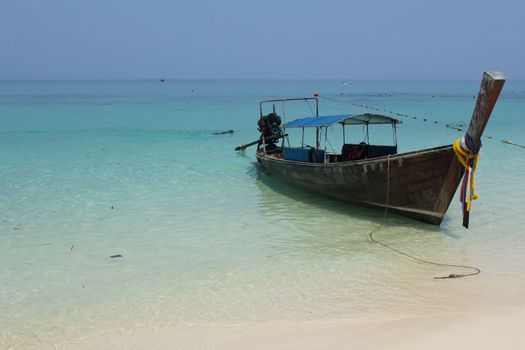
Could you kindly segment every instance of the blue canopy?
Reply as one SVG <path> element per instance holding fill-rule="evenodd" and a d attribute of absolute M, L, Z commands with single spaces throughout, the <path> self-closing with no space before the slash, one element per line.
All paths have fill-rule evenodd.
<path fill-rule="evenodd" d="M 376 114 L 364 113 L 366 114 L 350 115 L 352 114 L 311 117 L 302 118 L 291 121 L 283 125 L 283 127 L 288 128 L 318 127 L 328 127 L 334 124 L 339 123 L 345 125 L 368 124 L 395 124 L 402 123 L 398 120 L 387 116 Z"/>
<path fill-rule="evenodd" d="M 330 126 L 351 116 L 352 115 L 335 115 L 329 116 L 309 117 L 297 119 L 284 124 L 284 127 L 288 128 L 299 127 L 325 127 Z"/>

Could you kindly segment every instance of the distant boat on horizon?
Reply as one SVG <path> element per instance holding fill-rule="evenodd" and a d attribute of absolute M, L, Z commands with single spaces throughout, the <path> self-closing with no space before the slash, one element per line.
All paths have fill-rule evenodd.
<path fill-rule="evenodd" d="M 162 78 L 161 77 L 160 82 L 164 83 L 162 82 L 165 82 L 165 80 L 166 79 Z"/>

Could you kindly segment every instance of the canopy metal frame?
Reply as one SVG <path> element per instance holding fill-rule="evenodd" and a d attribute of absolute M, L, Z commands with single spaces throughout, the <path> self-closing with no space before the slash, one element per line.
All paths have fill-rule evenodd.
<path fill-rule="evenodd" d="M 303 101 L 308 103 L 308 101 L 313 100 L 315 101 L 315 117 L 319 117 L 319 102 L 317 97 L 299 97 L 297 98 L 292 98 L 274 99 L 264 100 L 260 102 L 260 117 L 263 118 L 263 106 L 266 104 L 273 104 L 273 111 L 275 114 L 275 103 L 279 102 L 282 104 L 283 116 L 284 119 L 285 107 L 285 103 L 293 101 Z M 319 148 L 319 128 L 316 128 L 316 148 Z M 302 147 L 304 147 L 304 128 L 302 128 Z M 285 141 L 283 137 L 282 143 L 283 146 Z M 288 142 L 289 145 L 289 139 Z"/>

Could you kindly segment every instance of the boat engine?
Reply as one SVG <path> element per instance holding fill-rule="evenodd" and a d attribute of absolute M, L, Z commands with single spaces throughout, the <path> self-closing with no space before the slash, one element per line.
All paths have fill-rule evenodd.
<path fill-rule="evenodd" d="M 281 122 L 281 117 L 274 112 L 269 114 L 261 117 L 258 122 L 258 129 L 261 133 L 261 142 L 264 138 L 266 144 L 267 144 L 266 148 L 275 148 L 275 144 L 282 135 Z"/>

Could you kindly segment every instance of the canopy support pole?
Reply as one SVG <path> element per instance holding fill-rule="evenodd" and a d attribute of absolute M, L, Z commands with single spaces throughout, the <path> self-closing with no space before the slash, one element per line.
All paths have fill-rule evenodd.
<path fill-rule="evenodd" d="M 324 154 L 324 158 L 323 163 L 327 163 L 327 151 L 326 153 L 327 147 L 327 135 L 328 127 L 329 126 L 325 127 L 325 145 L 324 150 L 325 150 Z"/>
<path fill-rule="evenodd" d="M 326 152 L 327 139 L 327 135 L 328 127 L 325 127 L 325 148 L 324 146 L 325 150 Z"/>
<path fill-rule="evenodd" d="M 392 123 L 393 132 L 393 136 L 394 146 L 398 147 L 397 146 L 397 131 L 396 124 L 394 123 Z"/>

